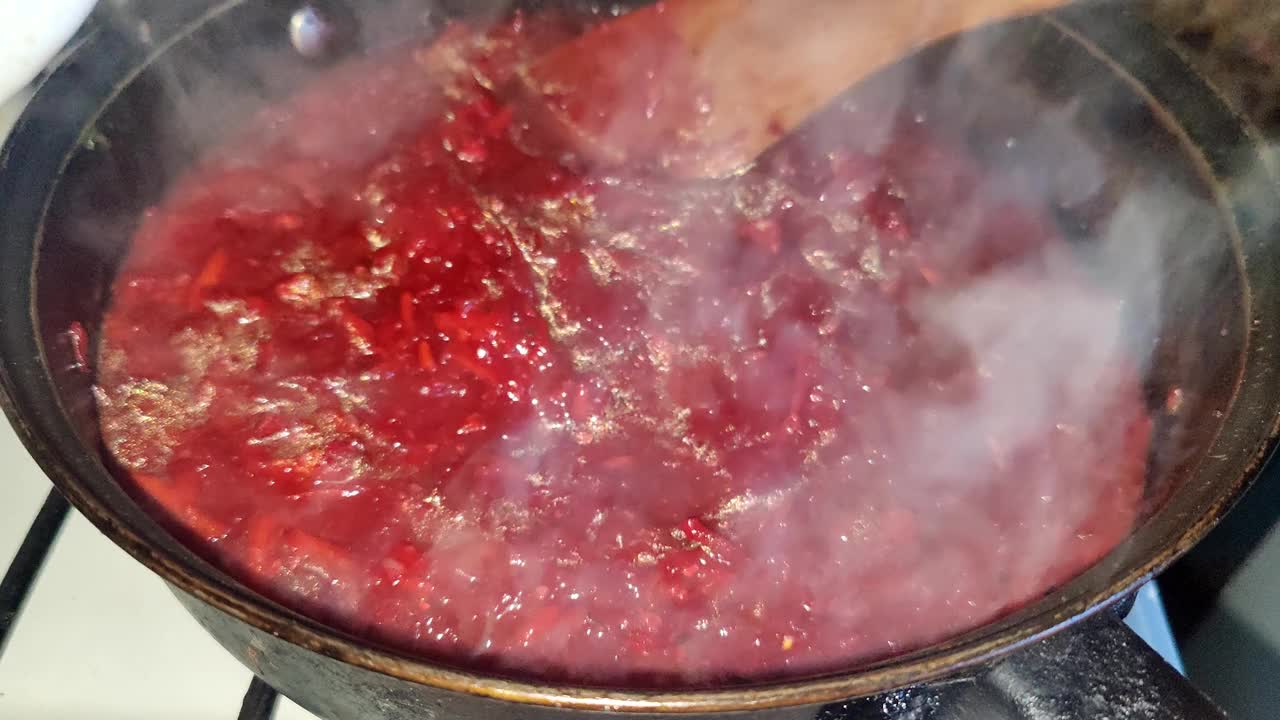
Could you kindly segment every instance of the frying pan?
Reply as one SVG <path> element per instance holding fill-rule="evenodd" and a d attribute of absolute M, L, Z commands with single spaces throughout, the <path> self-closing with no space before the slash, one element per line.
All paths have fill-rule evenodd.
<path fill-rule="evenodd" d="M 501 12 L 510 3 L 370 0 L 356 5 L 234 0 L 219 2 L 117 2 L 96 16 L 67 61 L 47 78 L 0 153 L 0 402 L 24 443 L 67 498 L 106 535 L 168 582 L 187 609 L 222 645 L 271 685 L 324 719 L 555 718 L 586 714 L 713 717 L 742 712 L 766 718 L 925 718 L 1022 719 L 1222 717 L 1220 713 L 1119 623 L 1126 597 L 1203 536 L 1239 495 L 1274 447 L 1279 406 L 1280 196 L 1258 136 L 1124 4 L 1079 5 L 935 47 L 886 72 L 933 96 L 979 157 L 1036 188 L 1072 242 L 1087 243 L 1109 224 L 1121 198 L 1140 198 L 1160 236 L 1160 302 L 1157 329 L 1144 384 L 1157 427 L 1141 521 L 1126 541 L 1082 575 L 1009 616 L 915 653 L 832 674 L 757 685 L 665 691 L 569 686 L 479 673 L 396 653 L 293 612 L 256 594 L 188 550 L 121 489 L 101 449 L 91 390 L 93 378 L 76 364 L 66 330 L 76 321 L 95 339 L 114 273 L 141 214 L 198 153 L 252 111 L 324 71 L 325 60 L 431 31 L 447 15 Z M 1104 163 L 1105 182 L 1084 187 L 1073 170 L 1083 144 Z M 1059 127 L 1037 121 L 1048 116 L 1069 118 Z M 1155 222 L 1176 208 L 1176 222 Z M 1012 147 L 1007 137 L 1036 138 Z"/>

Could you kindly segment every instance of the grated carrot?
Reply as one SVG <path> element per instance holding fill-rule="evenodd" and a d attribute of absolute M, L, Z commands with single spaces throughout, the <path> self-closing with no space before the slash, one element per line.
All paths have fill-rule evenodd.
<path fill-rule="evenodd" d="M 426 341 L 419 341 L 417 344 L 417 350 L 419 366 L 423 369 L 430 370 L 435 370 L 437 365 L 429 345 Z"/>

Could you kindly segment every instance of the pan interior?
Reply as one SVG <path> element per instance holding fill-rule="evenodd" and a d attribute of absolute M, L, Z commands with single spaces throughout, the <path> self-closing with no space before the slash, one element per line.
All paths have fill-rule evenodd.
<path fill-rule="evenodd" d="M 992 169 L 1031 185 L 1072 241 L 1093 261 L 1085 268 L 1102 284 L 1130 280 L 1117 274 L 1140 245 L 1114 241 L 1107 253 L 1088 253 L 1089 246 L 1121 227 L 1119 213 L 1135 211 L 1159 229 L 1155 304 L 1131 317 L 1137 339 L 1134 353 L 1147 358 L 1144 388 L 1158 434 L 1149 461 L 1143 521 L 1128 541 L 1076 581 L 1007 619 L 947 643 L 955 648 L 1036 618 L 1060 620 L 1064 607 L 1103 597 L 1151 569 L 1154 559 L 1184 542 L 1189 525 L 1224 502 L 1270 431 L 1269 401 L 1240 420 L 1233 416 L 1234 399 L 1250 359 L 1248 343 L 1258 300 L 1244 269 L 1250 238 L 1241 236 L 1231 189 L 1183 125 L 1113 62 L 1054 23 L 1028 19 L 936 47 L 870 81 L 900 85 L 927 95 L 938 116 L 952 118 L 953 129 Z M 274 3 L 232 3 L 195 25 L 173 24 L 190 30 L 111 92 L 80 98 L 67 122 L 87 122 L 50 191 L 39 235 L 33 312 L 52 391 L 63 415 L 43 422 L 67 423 L 90 456 L 80 462 L 74 482 L 100 505 L 112 526 L 122 527 L 217 586 L 253 595 L 181 546 L 119 488 L 100 449 L 90 378 L 78 370 L 66 330 L 78 321 L 95 340 L 115 272 L 140 218 L 193 159 L 251 113 L 323 73 L 324 65 L 300 56 L 288 40 L 289 14 Z M 416 9 L 408 22 L 368 20 L 354 47 L 366 49 L 396 41 L 398 33 L 427 33 L 456 3 L 436 3 L 428 20 Z M 394 14 L 401 3 L 368 3 Z M 126 20 L 112 31 L 134 33 Z M 1227 463 L 1214 458 L 1237 448 Z M 1082 157 L 1095 164 L 1081 170 Z"/>

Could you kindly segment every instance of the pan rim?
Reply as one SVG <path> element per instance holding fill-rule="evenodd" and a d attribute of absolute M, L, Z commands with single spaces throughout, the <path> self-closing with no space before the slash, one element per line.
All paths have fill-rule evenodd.
<path fill-rule="evenodd" d="M 152 545 L 78 477 L 80 472 L 59 449 L 50 435 L 72 432 L 66 418 L 36 411 L 24 412 L 26 391 L 20 389 L 6 341 L 6 360 L 0 367 L 0 404 L 22 441 L 57 487 L 97 528 L 144 565 L 183 592 L 235 618 L 306 649 L 361 668 L 422 685 L 504 701 L 579 710 L 676 714 L 757 710 L 821 704 L 875 694 L 960 673 L 1006 655 L 1090 617 L 1133 590 L 1200 540 L 1241 493 L 1274 447 L 1280 427 L 1273 423 L 1244 473 L 1233 480 L 1204 515 L 1188 525 L 1174 544 L 1140 563 L 1096 592 L 1079 593 L 1068 602 L 1042 607 L 1040 602 L 1030 608 L 1038 610 L 1011 624 L 1000 619 L 926 650 L 843 673 L 719 689 L 676 691 L 620 690 L 513 680 L 496 675 L 469 672 L 375 647 L 268 601 L 238 585 L 202 573 L 169 550 Z M 1206 182 L 1219 193 L 1228 194 L 1193 140 L 1146 86 L 1102 49 L 1057 18 L 1045 20 L 1112 68 L 1142 95 L 1204 169 Z M 1245 327 L 1252 331 L 1252 305 L 1238 222 L 1224 195 L 1216 198 L 1231 230 L 1245 285 Z M 37 351 L 40 368 L 48 367 L 39 335 L 34 297 L 38 250 L 32 246 L 27 306 L 31 346 Z M 1246 359 L 1233 385 L 1232 400 L 1222 427 L 1226 427 L 1238 410 L 1238 395 L 1250 382 L 1251 363 Z M 12 146 L 37 131 L 21 122 L 0 157 L 0 174 L 13 172 L 5 163 Z M 69 56 L 69 63 L 85 55 L 96 41 L 91 35 Z M 52 189 L 46 191 L 35 240 L 43 238 L 43 223 Z M 220 3 L 205 19 L 239 4 L 240 0 Z M 176 43 L 199 26 L 193 25 L 171 41 Z M 1245 353 L 1256 341 L 1250 334 Z M 57 173 L 61 177 L 70 153 Z"/>

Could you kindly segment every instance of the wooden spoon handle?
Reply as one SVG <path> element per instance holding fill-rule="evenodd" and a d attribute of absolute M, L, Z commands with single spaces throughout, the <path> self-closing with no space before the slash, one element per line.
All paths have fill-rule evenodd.
<path fill-rule="evenodd" d="M 990 23 L 1061 6 L 1064 0 L 669 0 L 607 22 L 521 71 L 520 94 L 542 113 L 579 153 L 598 163 L 609 164 L 657 156 L 667 144 L 696 135 L 697 152 L 671 153 L 667 170 L 680 175 L 711 177 L 726 175 L 750 163 L 760 153 L 851 86 L 912 51 L 944 37 Z"/>
<path fill-rule="evenodd" d="M 667 12 L 686 13 L 689 46 L 698 68 L 698 75 L 710 90 L 712 111 L 703 135 L 713 145 L 733 147 L 735 151 L 720 158 L 727 166 L 704 168 L 703 173 L 714 175 L 748 162 L 848 88 L 913 51 L 942 38 L 995 22 L 1041 11 L 1061 4 L 1062 0 L 803 0 L 714 0 L 722 15 L 710 19 L 699 0 L 673 0 Z"/>

